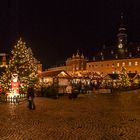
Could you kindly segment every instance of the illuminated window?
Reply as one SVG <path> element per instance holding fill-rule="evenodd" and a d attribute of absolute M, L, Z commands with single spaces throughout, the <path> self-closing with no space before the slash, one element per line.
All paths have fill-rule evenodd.
<path fill-rule="evenodd" d="M 112 67 L 114 67 L 114 64 L 112 64 Z"/>
<path fill-rule="evenodd" d="M 129 57 L 132 57 L 132 53 L 129 53 Z"/>
<path fill-rule="evenodd" d="M 117 63 L 117 67 L 121 66 L 119 65 L 121 64 Z"/>
<path fill-rule="evenodd" d="M 138 64 L 137 60 L 135 63 L 135 66 L 139 65 Z"/>
<path fill-rule="evenodd" d="M 125 66 L 125 62 L 124 63 L 123 61 L 122 66 Z"/>
<path fill-rule="evenodd" d="M 132 62 L 128 62 L 130 63 L 127 65 L 131 66 L 132 64 Z"/>
<path fill-rule="evenodd" d="M 75 70 L 75 66 L 73 66 L 72 70 L 73 68 L 73 72 Z"/>

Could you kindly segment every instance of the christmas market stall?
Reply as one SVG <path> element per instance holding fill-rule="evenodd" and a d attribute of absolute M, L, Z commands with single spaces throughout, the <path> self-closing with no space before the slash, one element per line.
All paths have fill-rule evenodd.
<path fill-rule="evenodd" d="M 137 73 L 128 73 L 128 75 L 131 85 L 131 87 L 135 87 L 140 88 L 140 75 Z"/>
<path fill-rule="evenodd" d="M 117 74 L 107 74 L 103 79 L 102 83 L 102 87 L 106 88 L 110 88 L 115 87 L 120 85 L 120 78 L 119 74 L 115 73 Z"/>
<path fill-rule="evenodd" d="M 40 82 L 41 82 L 43 86 L 47 87 L 54 86 L 52 87 L 57 87 L 58 89 L 58 93 L 64 93 L 67 91 L 65 91 L 68 84 L 69 86 L 69 83 L 71 79 L 71 77 L 66 71 L 62 70 L 58 70 L 56 71 L 45 71 L 41 73 L 39 77 L 40 77 Z"/>
<path fill-rule="evenodd" d="M 98 86 L 101 79 L 101 75 L 99 75 L 99 74 L 95 72 L 82 71 L 78 71 L 76 72 L 71 75 L 72 77 L 72 84 L 77 87 L 80 93 L 88 93 L 93 91 L 93 87 L 94 89 L 96 85 L 96 87 Z"/>

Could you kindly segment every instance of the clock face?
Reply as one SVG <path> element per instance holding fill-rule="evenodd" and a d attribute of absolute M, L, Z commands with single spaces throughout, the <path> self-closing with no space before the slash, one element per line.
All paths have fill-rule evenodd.
<path fill-rule="evenodd" d="M 123 48 L 123 46 L 124 45 L 120 44 L 119 43 L 118 48 L 122 49 L 120 48 Z"/>

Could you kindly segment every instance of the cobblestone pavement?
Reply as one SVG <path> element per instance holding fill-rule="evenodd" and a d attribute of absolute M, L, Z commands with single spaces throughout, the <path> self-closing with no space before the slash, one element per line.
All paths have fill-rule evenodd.
<path fill-rule="evenodd" d="M 0 140 L 140 140 L 140 91 L 133 91 L 133 92 L 113 94 L 101 94 L 95 95 L 91 94 L 85 95 L 80 95 L 77 99 L 73 100 L 69 100 L 68 98 L 63 98 L 55 100 L 51 99 L 43 98 L 37 98 L 37 96 L 35 100 L 36 106 L 36 110 L 28 110 L 27 106 L 27 102 L 21 103 L 19 105 L 7 104 L 0 103 Z"/>

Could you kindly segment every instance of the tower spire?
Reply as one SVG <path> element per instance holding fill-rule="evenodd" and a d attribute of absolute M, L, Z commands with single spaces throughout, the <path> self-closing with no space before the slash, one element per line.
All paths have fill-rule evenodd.
<path fill-rule="evenodd" d="M 120 28 L 122 26 L 123 28 L 124 24 L 124 16 L 122 11 L 121 14 L 120 21 L 121 19 Z"/>
<path fill-rule="evenodd" d="M 127 41 L 127 36 L 126 29 L 124 23 L 124 15 L 125 14 L 121 13 L 120 20 L 120 25 L 118 31 L 117 38 L 118 36 L 118 50 L 121 56 L 125 56 L 124 53 L 125 53 L 124 50 L 126 49 Z"/>
<path fill-rule="evenodd" d="M 124 25 L 124 18 L 123 13 L 121 13 L 121 17 L 119 18 L 121 18 L 120 25 L 118 31 L 117 38 L 118 36 L 118 44 L 122 43 L 124 45 L 128 44 L 127 43 L 127 36 L 126 29 Z"/>

